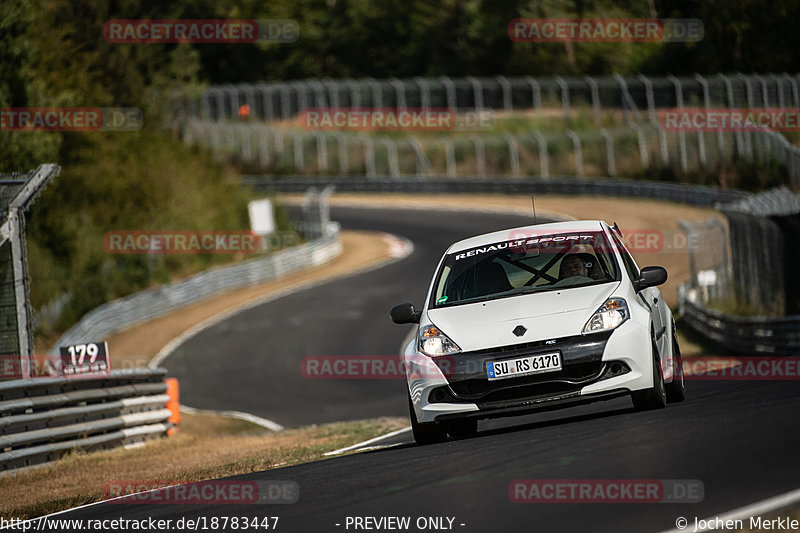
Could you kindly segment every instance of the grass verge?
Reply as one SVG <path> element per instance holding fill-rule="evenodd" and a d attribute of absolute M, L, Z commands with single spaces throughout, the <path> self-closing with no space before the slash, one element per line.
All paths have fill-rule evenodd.
<path fill-rule="evenodd" d="M 102 500 L 106 483 L 124 480 L 134 480 L 167 486 L 179 482 L 192 482 L 249 473 L 323 459 L 324 453 L 348 446 L 409 425 L 405 418 L 384 418 L 316 425 L 274 433 L 248 422 L 204 414 L 184 415 L 178 432 L 173 438 L 153 440 L 140 447 L 128 449 L 121 448 L 91 453 L 75 452 L 58 461 L 18 472 L 12 472 L 0 477 L 0 515 L 7 520 L 11 518 L 27 519 Z"/>

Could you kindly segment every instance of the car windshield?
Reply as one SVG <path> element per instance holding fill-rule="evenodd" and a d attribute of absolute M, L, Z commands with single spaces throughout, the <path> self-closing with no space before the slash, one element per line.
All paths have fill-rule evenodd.
<path fill-rule="evenodd" d="M 619 280 L 617 261 L 603 231 L 589 231 L 570 233 L 546 234 L 514 238 L 448 254 L 445 259 L 439 272 L 432 297 L 431 307 L 436 308 L 537 292 L 589 286 Z"/>

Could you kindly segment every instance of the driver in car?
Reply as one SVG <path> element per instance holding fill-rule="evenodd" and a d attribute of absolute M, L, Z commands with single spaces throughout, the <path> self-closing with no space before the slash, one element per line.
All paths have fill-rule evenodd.
<path fill-rule="evenodd" d="M 585 262 L 577 255 L 567 255 L 561 262 L 559 273 L 559 279 L 563 280 L 567 278 L 576 276 L 589 277 L 589 271 Z"/>

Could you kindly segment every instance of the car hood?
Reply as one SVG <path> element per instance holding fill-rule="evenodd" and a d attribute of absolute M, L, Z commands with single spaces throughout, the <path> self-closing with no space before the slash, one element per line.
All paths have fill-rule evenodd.
<path fill-rule="evenodd" d="M 559 290 L 515 296 L 443 308 L 428 310 L 427 315 L 430 321 L 445 333 L 464 351 L 471 351 L 536 341 L 553 339 L 579 334 L 593 312 L 603 304 L 619 287 L 619 281 L 586 287 Z M 521 324 L 527 331 L 521 336 L 517 336 L 511 331 Z"/>

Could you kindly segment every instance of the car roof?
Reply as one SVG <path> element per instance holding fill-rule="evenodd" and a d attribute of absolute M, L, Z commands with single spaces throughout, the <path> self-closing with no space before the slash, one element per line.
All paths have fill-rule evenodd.
<path fill-rule="evenodd" d="M 596 231 L 601 230 L 608 225 L 600 220 L 577 220 L 573 221 L 539 224 L 506 229 L 471 237 L 452 244 L 446 253 L 453 253 L 498 242 L 502 242 L 529 237 L 567 233 L 573 233 L 577 231 Z"/>

